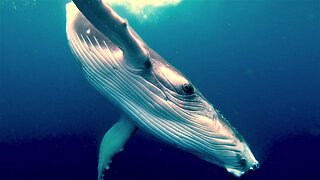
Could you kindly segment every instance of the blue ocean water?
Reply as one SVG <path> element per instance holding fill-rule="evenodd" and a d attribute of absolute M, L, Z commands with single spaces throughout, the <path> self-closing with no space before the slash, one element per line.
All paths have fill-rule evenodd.
<path fill-rule="evenodd" d="M 320 141 L 320 0 L 278 0 L 208 1 L 183 1 L 177 6 L 161 9 L 153 19 L 143 21 L 118 7 L 119 13 L 128 19 L 131 25 L 150 46 L 189 77 L 207 99 L 214 104 L 239 132 L 245 137 L 261 166 L 258 170 L 246 174 L 240 179 L 319 179 Z M 0 164 L 0 179 L 8 180 L 15 179 L 96 179 L 98 149 L 102 136 L 119 116 L 121 112 L 96 92 L 84 78 L 68 46 L 65 31 L 65 5 L 67 1 L 31 1 L 25 0 L 13 1 L 5 0 L 0 2 Z M 113 159 L 107 178 L 115 180 L 146 179 L 235 179 L 223 169 L 153 139 L 144 132 L 138 131 L 125 147 L 124 151 Z"/>

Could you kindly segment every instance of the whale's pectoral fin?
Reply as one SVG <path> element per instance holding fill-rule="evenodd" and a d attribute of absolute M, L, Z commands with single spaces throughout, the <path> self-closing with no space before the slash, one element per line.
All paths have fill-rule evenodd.
<path fill-rule="evenodd" d="M 114 124 L 108 131 L 104 136 L 100 146 L 99 158 L 98 171 L 98 179 L 102 180 L 104 176 L 104 172 L 109 169 L 109 163 L 111 163 L 111 160 L 113 156 L 117 153 L 122 151 L 123 147 L 127 141 L 137 128 L 131 121 L 129 118 L 124 115 L 122 115 L 117 123 Z"/>
<path fill-rule="evenodd" d="M 131 67 L 141 69 L 146 68 L 150 64 L 149 53 L 147 49 L 145 48 L 145 44 L 129 25 L 127 21 L 121 17 L 106 3 L 102 0 L 72 0 L 80 11 L 93 26 L 122 50 L 125 56 L 125 60 Z"/>

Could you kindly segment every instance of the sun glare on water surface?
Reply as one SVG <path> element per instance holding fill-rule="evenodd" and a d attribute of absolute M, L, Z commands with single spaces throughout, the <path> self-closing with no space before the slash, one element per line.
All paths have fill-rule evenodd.
<path fill-rule="evenodd" d="M 149 17 L 149 15 L 153 15 L 157 9 L 157 8 L 170 6 L 174 6 L 180 3 L 183 0 L 102 0 L 105 1 L 107 3 L 112 4 L 110 5 L 122 6 L 126 8 L 132 13 L 143 18 L 144 19 L 148 19 Z"/>

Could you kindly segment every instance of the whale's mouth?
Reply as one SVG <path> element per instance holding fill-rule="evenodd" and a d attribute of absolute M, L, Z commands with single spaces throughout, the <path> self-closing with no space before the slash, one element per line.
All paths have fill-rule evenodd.
<path fill-rule="evenodd" d="M 240 177 L 249 170 L 252 171 L 256 170 L 257 169 L 261 166 L 260 165 L 258 161 L 255 161 L 255 162 L 251 164 L 251 166 L 245 170 L 241 170 L 233 168 L 226 168 L 228 172 L 232 174 L 237 177 Z"/>

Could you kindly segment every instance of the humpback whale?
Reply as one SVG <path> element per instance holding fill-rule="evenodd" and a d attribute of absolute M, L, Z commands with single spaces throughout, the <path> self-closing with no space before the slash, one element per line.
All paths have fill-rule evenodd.
<path fill-rule="evenodd" d="M 119 119 L 105 134 L 100 145 L 98 168 L 98 179 L 103 179 L 113 156 L 122 150 L 125 144 L 133 133 L 138 129 L 143 130 L 154 137 L 194 155 L 206 161 L 224 168 L 233 175 L 239 177 L 249 170 L 257 169 L 259 165 L 245 140 L 215 108 L 211 105 L 194 85 L 179 71 L 147 45 L 128 23 L 126 19 L 119 16 L 104 0 L 74 0 L 66 5 L 66 33 L 70 48 L 82 70 L 84 75 L 94 88 L 98 90 L 103 96 L 120 108 L 123 113 Z"/>

